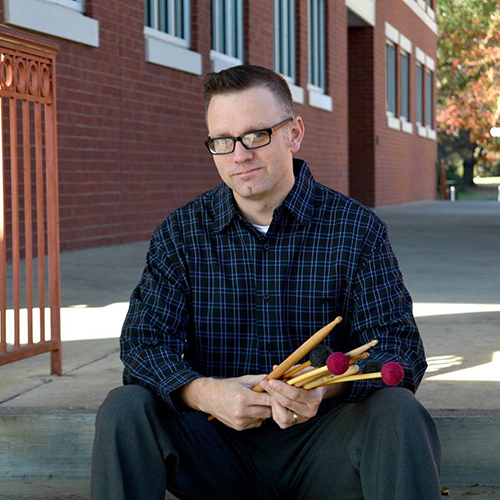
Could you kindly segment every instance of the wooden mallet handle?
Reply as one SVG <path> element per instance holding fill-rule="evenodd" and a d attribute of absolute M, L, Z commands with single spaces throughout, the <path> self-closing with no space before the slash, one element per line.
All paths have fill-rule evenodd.
<path fill-rule="evenodd" d="M 305 342 L 295 351 L 270 373 L 266 376 L 264 380 L 278 379 L 317 345 L 324 340 L 329 333 L 343 320 L 339 315 L 335 320 L 322 328 L 318 331 Z M 264 390 L 259 383 L 251 389 L 256 392 L 264 392 Z"/>

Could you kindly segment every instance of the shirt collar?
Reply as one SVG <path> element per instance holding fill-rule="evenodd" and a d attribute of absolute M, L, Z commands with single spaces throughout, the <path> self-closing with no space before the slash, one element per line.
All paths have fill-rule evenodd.
<path fill-rule="evenodd" d="M 304 160 L 293 158 L 293 165 L 294 174 L 296 179 L 294 185 L 282 204 L 288 209 L 291 213 L 302 225 L 307 226 L 312 218 L 314 207 L 314 191 L 316 182 L 307 164 Z M 215 233 L 218 233 L 228 225 L 234 217 L 240 214 L 233 196 L 232 190 L 222 181 L 217 191 L 214 202 L 214 224 L 213 229 Z"/>

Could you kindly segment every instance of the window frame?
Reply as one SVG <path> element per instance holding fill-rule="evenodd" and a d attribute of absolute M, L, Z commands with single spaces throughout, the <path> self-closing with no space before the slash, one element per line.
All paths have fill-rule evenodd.
<path fill-rule="evenodd" d="M 163 40 L 184 47 L 189 48 L 191 35 L 190 31 L 191 11 L 191 4 L 190 0 L 145 0 L 145 28 L 149 28 L 144 32 Z M 177 9 L 178 4 L 182 4 L 182 18 L 179 24 L 182 26 L 182 36 L 178 36 L 178 27 L 177 18 L 178 14 Z M 165 26 L 165 18 L 161 15 L 162 11 L 169 12 L 169 26 Z M 146 4 L 149 4 L 149 19 L 146 19 Z"/>
<path fill-rule="evenodd" d="M 295 82 L 296 74 L 296 70 L 295 65 L 296 61 L 295 42 L 295 0 L 274 0 L 274 67 L 275 71 L 286 77 L 290 78 L 292 82 Z"/>
<path fill-rule="evenodd" d="M 325 13 L 326 9 L 324 0 L 308 0 L 307 6 L 308 54 L 308 81 L 307 85 L 308 97 L 308 104 L 313 107 L 332 112 L 333 110 L 333 101 L 331 96 L 327 95 L 327 67 L 326 48 L 327 36 L 325 22 Z"/>
<path fill-rule="evenodd" d="M 45 0 L 45 1 L 57 4 L 58 5 L 72 9 L 77 11 L 78 12 L 84 13 L 85 11 L 85 0 Z"/>
<path fill-rule="evenodd" d="M 424 93 L 425 97 L 425 125 L 429 130 L 433 130 L 433 124 L 434 120 L 433 111 L 433 71 L 426 67 L 425 70 L 425 89 Z"/>
<path fill-rule="evenodd" d="M 409 122 L 410 120 L 410 69 L 411 57 L 409 53 L 400 48 L 399 52 L 400 58 L 400 76 L 399 107 L 400 110 L 399 115 L 400 119 Z M 403 62 L 406 58 L 406 62 L 404 65 Z"/>
<path fill-rule="evenodd" d="M 211 0 L 211 47 L 210 56 L 213 71 L 217 71 L 241 64 L 243 64 L 244 55 L 243 38 L 243 0 L 226 0 L 222 6 L 222 0 Z"/>
<path fill-rule="evenodd" d="M 4 12 L 4 23 L 18 27 L 53 36 L 92 47 L 99 47 L 99 24 L 97 20 L 85 15 L 85 5 L 83 1 L 63 0 L 3 0 Z"/>
<path fill-rule="evenodd" d="M 386 62 L 385 66 L 386 78 L 386 112 L 388 116 L 397 117 L 397 62 L 397 44 L 396 44 L 390 40 L 386 39 Z M 392 69 L 389 64 L 389 49 L 392 51 L 393 61 Z M 388 74 L 392 70 L 392 75 Z M 391 109 L 391 104 L 393 105 L 393 109 Z"/>

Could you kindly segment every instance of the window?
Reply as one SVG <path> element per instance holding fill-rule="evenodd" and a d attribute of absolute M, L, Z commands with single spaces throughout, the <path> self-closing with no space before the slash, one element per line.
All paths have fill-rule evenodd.
<path fill-rule="evenodd" d="M 189 0 L 145 0 L 145 25 L 148 27 L 166 34 L 172 37 L 171 41 L 187 47 L 189 46 L 190 26 L 190 4 Z"/>
<path fill-rule="evenodd" d="M 223 54 L 228 57 L 219 59 L 228 63 L 225 68 L 237 64 L 241 64 L 243 60 L 243 9 L 242 0 L 212 0 L 212 57 L 214 53 Z M 213 68 L 217 71 L 224 68 Z"/>
<path fill-rule="evenodd" d="M 99 47 L 99 21 L 84 15 L 84 0 L 3 0 L 4 23 L 61 38 L 93 47 Z"/>
<path fill-rule="evenodd" d="M 432 71 L 426 70 L 426 87 L 425 92 L 426 108 L 425 112 L 426 122 L 426 126 L 430 129 L 432 129 L 433 121 L 433 76 Z"/>
<path fill-rule="evenodd" d="M 274 24 L 275 34 L 274 69 L 281 74 L 290 77 L 294 82 L 295 78 L 295 0 L 274 0 Z"/>
<path fill-rule="evenodd" d="M 309 83 L 321 89 L 325 90 L 325 28 L 324 21 L 325 17 L 324 6 L 324 0 L 309 0 L 308 24 L 309 42 Z"/>
<path fill-rule="evenodd" d="M 202 75 L 202 59 L 201 54 L 190 50 L 190 0 L 144 0 L 144 13 L 145 57 L 146 61 L 155 64 L 198 75 Z"/>
<path fill-rule="evenodd" d="M 396 53 L 394 44 L 390 42 L 386 42 L 386 110 L 394 116 L 396 115 L 396 64 L 395 55 Z"/>
<path fill-rule="evenodd" d="M 417 63 L 417 118 L 416 120 L 418 124 L 423 125 L 424 107 L 423 84 L 423 66 L 421 63 Z"/>
<path fill-rule="evenodd" d="M 400 116 L 407 121 L 409 120 L 409 55 L 405 52 L 401 50 L 400 61 Z"/>

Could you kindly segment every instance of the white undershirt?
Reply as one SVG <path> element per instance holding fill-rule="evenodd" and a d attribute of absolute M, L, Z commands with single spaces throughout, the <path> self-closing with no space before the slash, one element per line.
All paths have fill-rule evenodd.
<path fill-rule="evenodd" d="M 263 225 L 252 224 L 255 228 L 261 232 L 261 233 L 266 234 L 270 226 L 271 225 L 261 226 Z"/>

